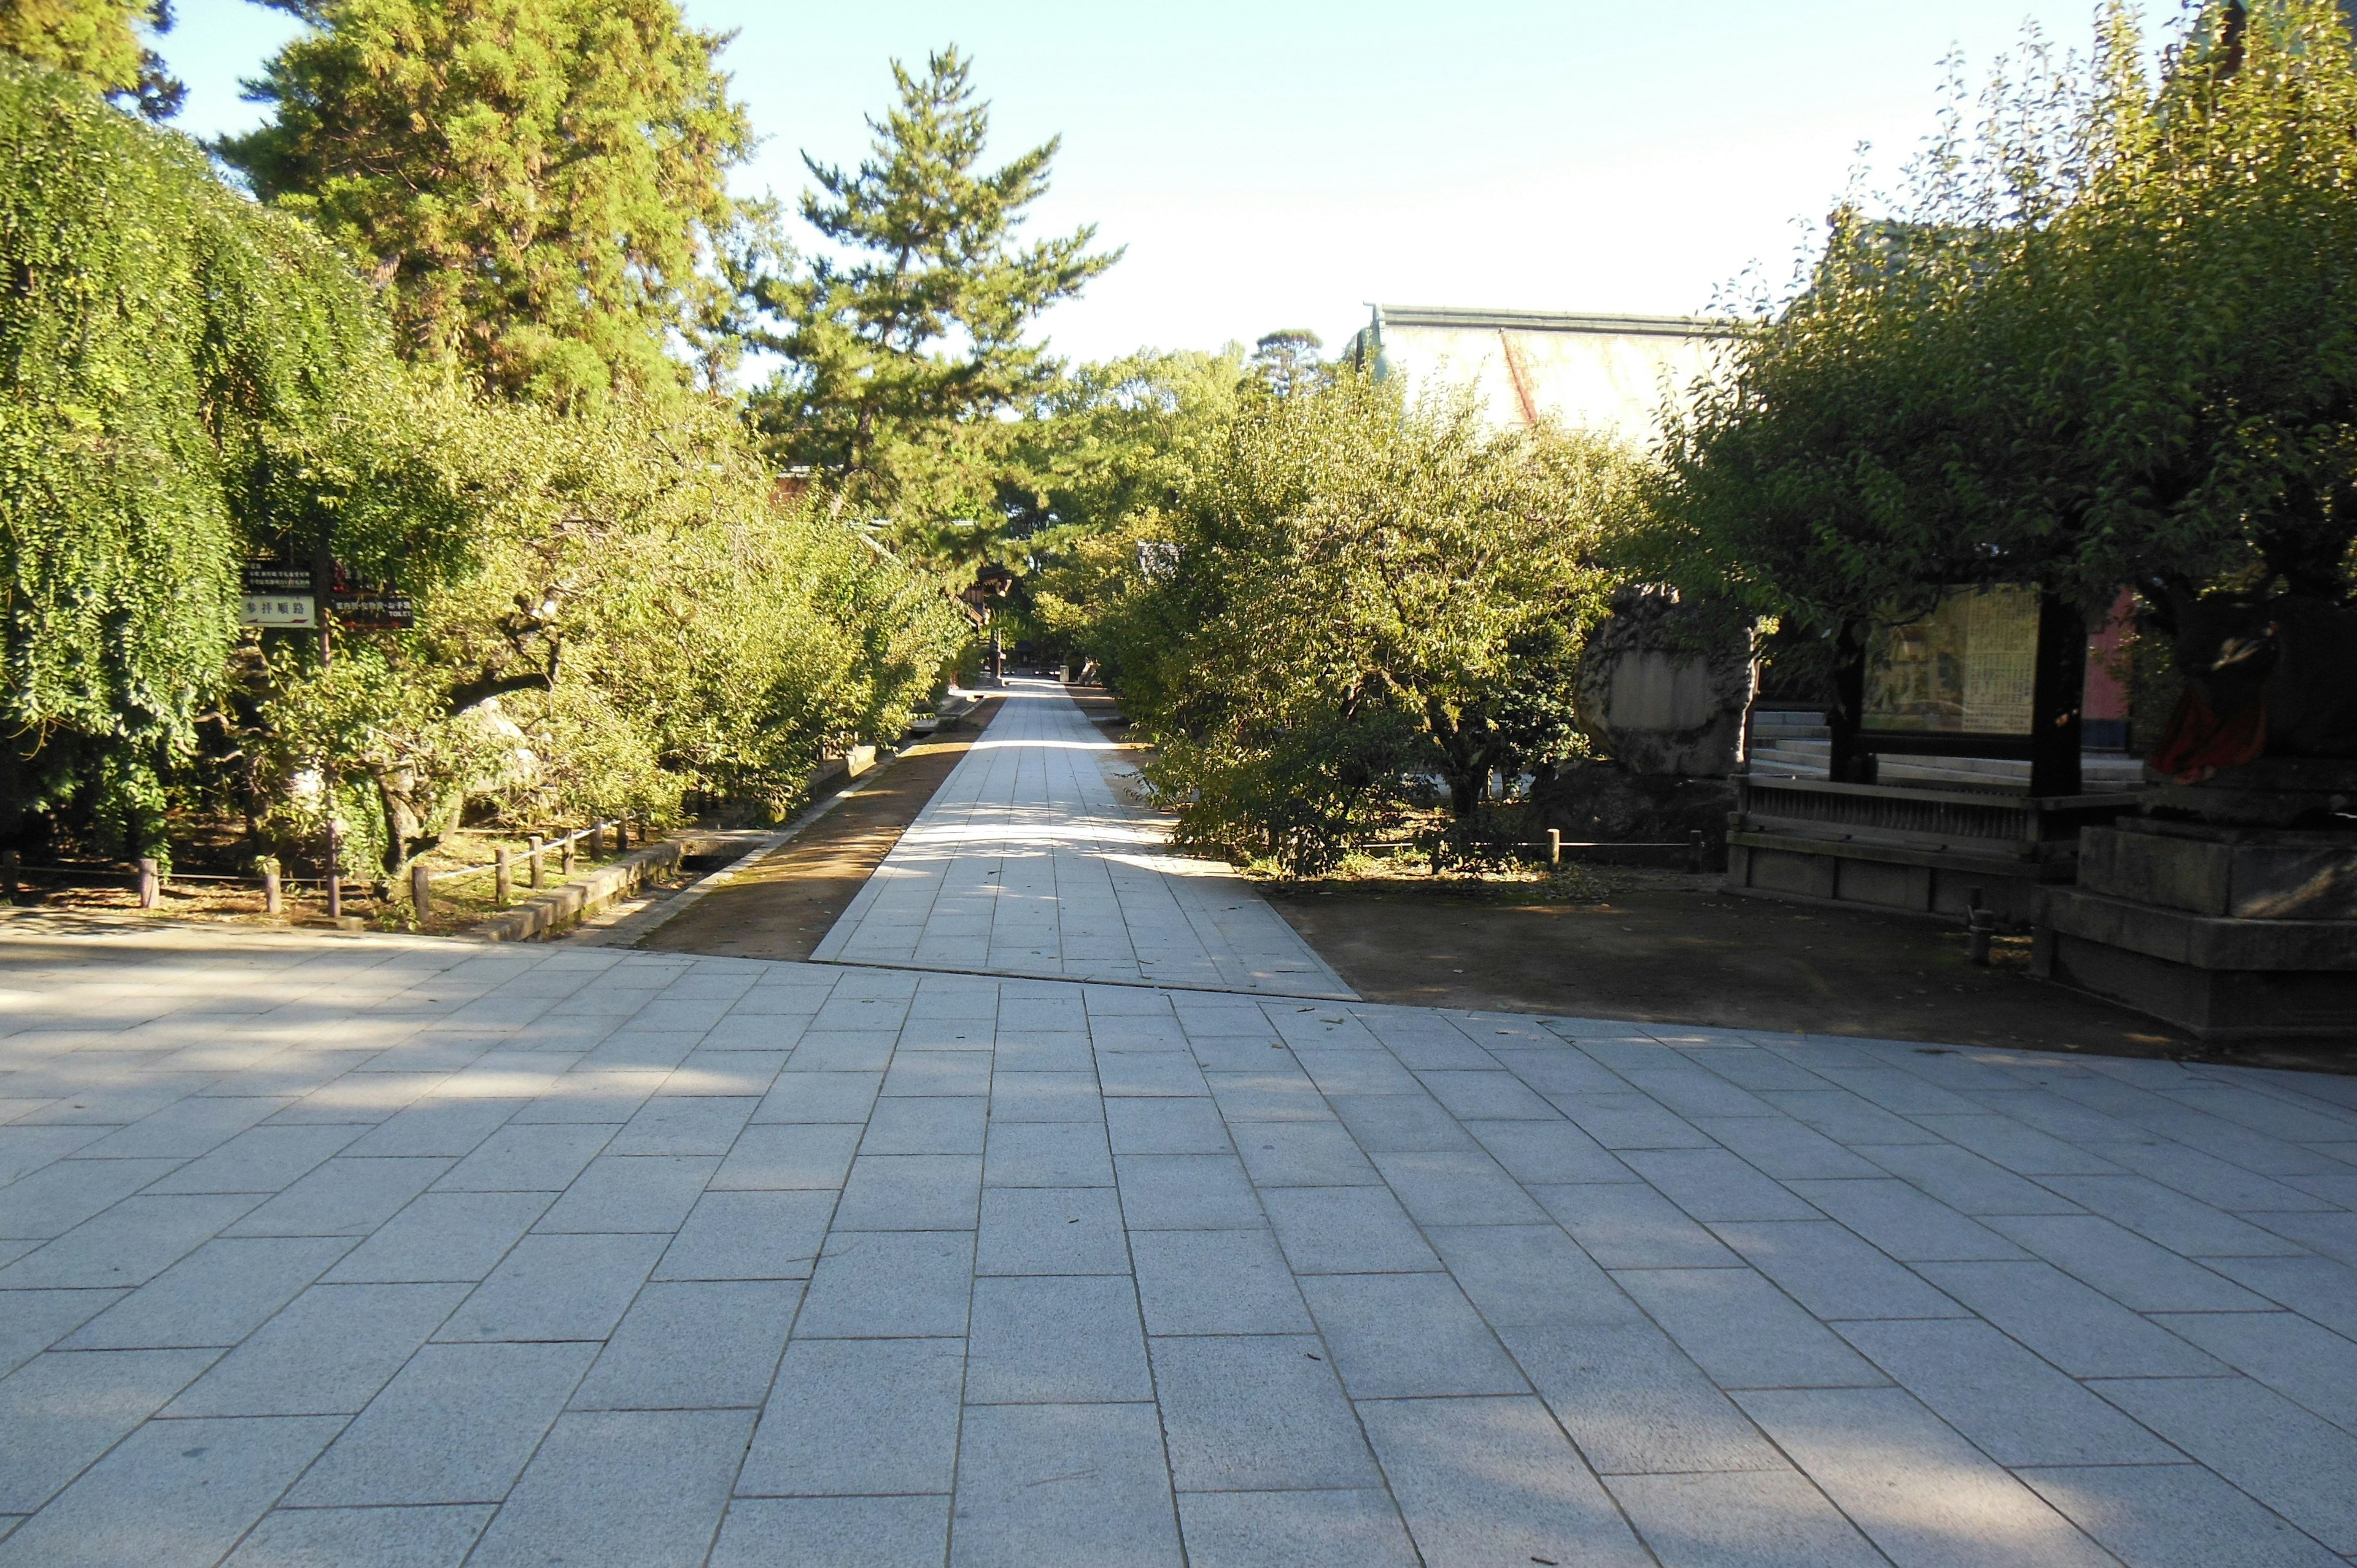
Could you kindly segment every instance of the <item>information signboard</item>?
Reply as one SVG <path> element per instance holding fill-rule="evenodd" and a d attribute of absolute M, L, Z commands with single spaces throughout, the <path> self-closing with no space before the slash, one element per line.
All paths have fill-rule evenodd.
<path fill-rule="evenodd" d="M 1878 632 L 1868 647 L 1863 727 L 1877 732 L 2026 736 L 2032 732 L 2040 607 L 2039 592 L 2032 587 L 2003 586 L 1953 592 L 1928 617 Z"/>

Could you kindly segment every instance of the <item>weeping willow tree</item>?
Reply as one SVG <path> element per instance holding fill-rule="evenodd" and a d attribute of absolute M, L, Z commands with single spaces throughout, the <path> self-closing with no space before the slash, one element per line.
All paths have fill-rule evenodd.
<path fill-rule="evenodd" d="M 350 267 L 309 231 L 224 187 L 194 145 L 107 105 L 81 79 L 0 55 L 0 834 L 14 834 L 28 811 L 70 815 L 111 852 L 165 853 L 166 775 L 190 752 L 239 631 L 240 566 L 257 544 L 328 551 L 364 572 L 417 577 L 460 551 L 468 507 L 438 466 L 424 462 L 378 310 Z"/>

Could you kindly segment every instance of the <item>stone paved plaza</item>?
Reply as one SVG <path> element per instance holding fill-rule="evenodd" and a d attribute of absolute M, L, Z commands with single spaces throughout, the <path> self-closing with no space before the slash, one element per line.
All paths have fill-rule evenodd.
<path fill-rule="evenodd" d="M 0 946 L 0 1565 L 2307 1565 L 2357 1555 L 2357 1079 L 1405 1008 L 1262 991 L 1189 989 L 403 938 L 20 927 Z M 977 774 L 1072 738 L 1008 705 L 1047 745 L 975 752 Z M 1085 860 L 1094 829 L 1039 834 L 1032 854 Z M 1150 905 L 1144 882 L 1093 906 L 1091 928 Z"/>

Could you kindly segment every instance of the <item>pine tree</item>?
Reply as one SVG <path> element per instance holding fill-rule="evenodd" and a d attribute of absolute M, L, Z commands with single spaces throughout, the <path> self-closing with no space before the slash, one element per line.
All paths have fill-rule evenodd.
<path fill-rule="evenodd" d="M 311 24 L 248 87 L 248 98 L 275 107 L 274 123 L 216 146 L 264 199 L 309 217 L 373 271 L 410 354 L 466 364 L 488 388 L 565 405 L 619 382 L 651 389 L 675 384 L 683 371 L 666 350 L 672 335 L 695 331 L 715 287 L 699 270 L 712 239 L 734 221 L 724 175 L 748 155 L 754 138 L 715 60 L 726 37 L 688 28 L 672 0 L 268 0 Z"/>
<path fill-rule="evenodd" d="M 780 464 L 816 468 L 864 506 L 912 513 L 910 523 L 935 521 L 958 508 L 992 505 L 1002 413 L 1053 385 L 1060 368 L 1027 333 L 1049 306 L 1077 294 L 1120 254 L 1090 252 L 1094 226 L 1023 247 L 1015 239 L 1027 209 L 1045 193 L 1060 138 L 1050 138 L 994 170 L 984 170 L 990 106 L 975 95 L 969 61 L 953 48 L 930 57 L 921 77 L 892 62 L 899 103 L 881 122 L 871 119 L 871 155 L 853 171 L 804 157 L 817 187 L 802 199 L 801 215 L 842 253 L 795 265 L 780 257 L 738 279 L 751 306 L 780 328 L 748 328 L 746 340 L 788 361 L 753 400 L 754 416 Z"/>

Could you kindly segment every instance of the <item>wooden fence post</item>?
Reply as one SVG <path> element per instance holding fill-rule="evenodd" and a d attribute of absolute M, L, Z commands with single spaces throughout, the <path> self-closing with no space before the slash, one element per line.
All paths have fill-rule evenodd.
<path fill-rule="evenodd" d="M 151 857 L 140 857 L 137 862 L 137 906 L 143 909 L 156 908 L 160 896 L 160 877 L 156 860 Z"/>
<path fill-rule="evenodd" d="M 415 916 L 421 925 L 431 912 L 432 898 L 431 886 L 431 875 L 424 863 L 414 863 L 410 868 L 411 895 Z"/>
<path fill-rule="evenodd" d="M 262 872 L 265 914 L 274 917 L 283 914 L 283 893 L 280 869 L 274 864 L 264 868 Z"/>
<path fill-rule="evenodd" d="M 494 851 L 495 899 L 497 906 L 504 908 L 513 900 L 513 882 L 511 852 L 506 845 L 498 845 Z"/>
<path fill-rule="evenodd" d="M 538 889 L 544 886 L 543 862 L 544 840 L 542 834 L 535 832 L 527 835 L 528 880 L 531 887 Z"/>
<path fill-rule="evenodd" d="M 576 854 L 575 846 L 577 841 L 572 834 L 566 834 L 562 843 L 559 867 L 561 875 L 568 880 L 574 873 Z"/>
<path fill-rule="evenodd" d="M 597 822 L 589 825 L 587 840 L 587 855 L 593 861 L 603 857 L 605 851 L 605 822 Z"/>
<path fill-rule="evenodd" d="M 0 895 L 12 906 L 18 898 L 20 885 L 18 871 L 20 861 L 19 853 L 14 850 L 0 852 Z"/>
<path fill-rule="evenodd" d="M 326 872 L 326 896 L 327 914 L 330 920 L 339 920 L 342 916 L 342 894 L 339 866 L 331 859 Z"/>

